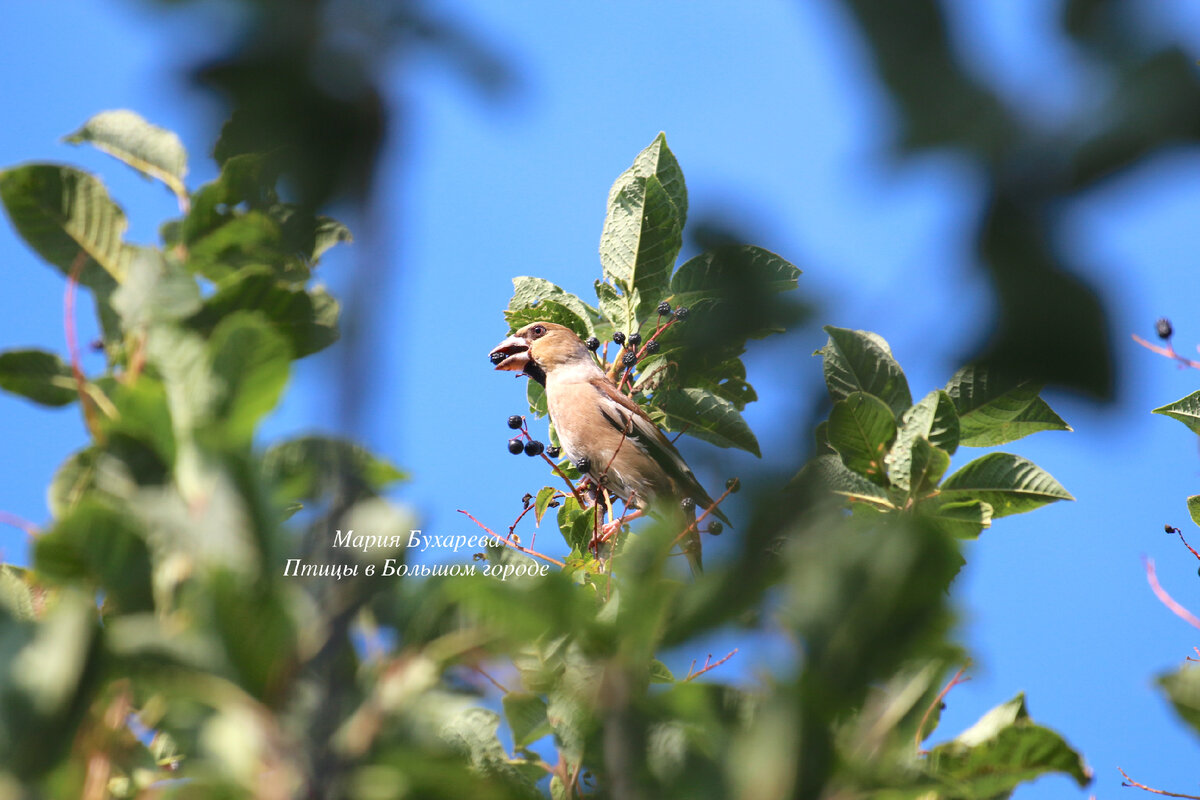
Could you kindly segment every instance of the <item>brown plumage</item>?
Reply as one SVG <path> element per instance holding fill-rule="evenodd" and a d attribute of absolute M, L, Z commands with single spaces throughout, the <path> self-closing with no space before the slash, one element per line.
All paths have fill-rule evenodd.
<path fill-rule="evenodd" d="M 586 458 L 590 477 L 623 500 L 645 508 L 660 500 L 690 498 L 703 508 L 713 503 L 672 443 L 638 404 L 620 391 L 576 334 L 565 326 L 548 322 L 536 322 L 525 326 L 499 344 L 491 353 L 505 356 L 495 369 L 523 372 L 545 386 L 548 409 L 564 453 L 575 463 Z M 700 546 L 698 533 L 683 547 L 695 571 L 700 568 Z M 694 519 L 694 510 L 685 515 L 688 522 Z M 713 513 L 728 523 L 718 508 Z"/>

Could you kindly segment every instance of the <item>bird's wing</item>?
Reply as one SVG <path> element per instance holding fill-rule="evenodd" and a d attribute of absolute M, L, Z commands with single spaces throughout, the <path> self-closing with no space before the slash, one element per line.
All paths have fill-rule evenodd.
<path fill-rule="evenodd" d="M 601 396 L 600 412 L 609 424 L 626 435 L 633 443 L 645 451 L 664 471 L 672 480 L 682 495 L 691 498 L 704 508 L 711 506 L 713 501 L 705 491 L 676 448 L 639 405 L 620 391 L 611 381 L 604 377 L 593 381 Z M 731 524 L 718 507 L 712 512 L 727 524 Z"/>

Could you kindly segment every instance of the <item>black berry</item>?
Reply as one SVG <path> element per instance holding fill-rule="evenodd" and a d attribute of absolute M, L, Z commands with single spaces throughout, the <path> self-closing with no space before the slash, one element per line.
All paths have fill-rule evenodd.
<path fill-rule="evenodd" d="M 670 315 L 672 311 L 670 304 L 666 301 L 661 301 L 657 307 L 657 313 L 662 316 Z"/>
<path fill-rule="evenodd" d="M 692 509 L 695 505 L 695 501 L 691 498 L 683 498 L 680 504 L 682 509 L 686 511 Z"/>
<path fill-rule="evenodd" d="M 719 521 L 713 520 L 708 527 L 708 533 L 715 536 L 720 535 L 723 530 L 723 524 Z"/>
<path fill-rule="evenodd" d="M 1165 340 L 1171 338 L 1173 334 L 1173 329 L 1169 320 L 1165 318 L 1159 318 L 1156 323 L 1156 331 L 1159 338 Z"/>
<path fill-rule="evenodd" d="M 592 336 L 587 339 L 585 343 L 587 349 L 593 352 L 597 351 L 600 345 L 600 341 L 596 337 Z"/>
<path fill-rule="evenodd" d="M 591 471 L 591 464 L 589 459 L 585 456 L 582 456 L 575 461 L 574 465 L 578 472 L 585 475 Z"/>
<path fill-rule="evenodd" d="M 613 334 L 612 339 L 616 344 L 620 345 L 624 345 L 626 338 L 623 332 L 618 331 Z"/>
<path fill-rule="evenodd" d="M 490 360 L 493 365 L 496 365 L 503 361 L 507 356 L 502 352 L 494 352 L 490 354 Z"/>
<path fill-rule="evenodd" d="M 675 319 L 679 321 L 683 321 L 687 319 L 689 315 L 689 309 L 686 307 L 679 307 L 674 310 L 674 315 Z"/>
<path fill-rule="evenodd" d="M 625 367 L 633 367 L 637 362 L 637 356 L 635 352 L 631 351 L 627 351 L 623 357 L 622 362 Z"/>
<path fill-rule="evenodd" d="M 728 479 L 725 484 L 726 488 L 731 494 L 736 493 L 740 490 L 740 480 L 735 477 Z"/>
<path fill-rule="evenodd" d="M 515 455 L 521 453 L 524 449 L 524 443 L 518 438 L 513 438 L 508 441 L 508 449 L 510 453 Z"/>
<path fill-rule="evenodd" d="M 658 340 L 652 340 L 647 342 L 644 349 L 646 353 L 650 354 L 654 354 L 658 352 L 660 348 L 660 344 Z"/>
<path fill-rule="evenodd" d="M 507 418 L 507 424 L 510 429 L 516 430 L 521 428 L 523 423 L 523 418 L 518 415 L 513 415 Z"/>
<path fill-rule="evenodd" d="M 551 458 L 557 458 L 561 455 L 561 451 L 560 447 L 553 445 L 546 448 L 546 454 Z"/>
<path fill-rule="evenodd" d="M 537 456 L 543 453 L 544 449 L 543 443 L 539 441 L 533 440 L 524 444 L 524 451 L 526 455 L 533 457 Z"/>
<path fill-rule="evenodd" d="M 628 340 L 628 344 L 633 347 L 637 347 L 642 342 L 642 336 L 636 332 L 629 335 Z"/>

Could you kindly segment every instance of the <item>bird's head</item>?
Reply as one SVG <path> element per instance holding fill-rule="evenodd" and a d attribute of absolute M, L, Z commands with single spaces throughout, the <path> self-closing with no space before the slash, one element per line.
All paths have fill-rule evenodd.
<path fill-rule="evenodd" d="M 547 373 L 559 367 L 590 359 L 590 353 L 584 344 L 572 330 L 560 324 L 538 321 L 526 325 L 504 340 L 491 351 L 490 357 L 497 370 L 523 372 L 544 385 Z"/>

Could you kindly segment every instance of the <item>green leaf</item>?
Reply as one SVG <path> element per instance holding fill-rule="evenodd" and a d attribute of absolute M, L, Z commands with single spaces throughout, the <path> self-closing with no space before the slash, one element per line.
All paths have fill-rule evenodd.
<path fill-rule="evenodd" d="M 754 315 L 753 322 L 737 325 L 738 329 L 750 338 L 760 338 L 782 329 L 781 322 L 766 312 L 770 296 L 796 288 L 801 271 L 785 259 L 765 249 L 747 245 L 719 247 L 692 258 L 680 266 L 670 282 L 671 302 L 676 306 L 685 306 L 694 314 L 705 315 L 719 309 L 723 305 L 733 304 L 735 311 Z"/>
<path fill-rule="evenodd" d="M 76 400 L 78 396 L 77 387 L 71 370 L 58 355 L 39 350 L 11 350 L 0 353 L 0 388 L 40 404 L 50 406 L 65 406 Z"/>
<path fill-rule="evenodd" d="M 586 338 L 591 335 L 588 319 L 579 316 L 566 306 L 552 300 L 543 300 L 536 306 L 529 307 L 514 311 L 505 311 L 504 315 L 512 332 L 532 322 L 539 321 L 556 323 L 566 326 L 574 332 L 581 338 Z"/>
<path fill-rule="evenodd" d="M 177 197 L 186 198 L 187 192 L 183 181 L 187 173 L 187 153 L 178 136 L 172 132 L 149 123 L 135 112 L 127 110 L 112 110 L 102 112 L 92 117 L 79 130 L 64 139 L 69 143 L 76 144 L 87 142 L 124 162 L 147 177 L 161 180 Z"/>
<path fill-rule="evenodd" d="M 860 392 L 853 392 L 835 403 L 830 413 L 827 433 L 829 444 L 837 451 L 848 468 L 881 485 L 886 481 L 883 461 L 889 445 L 896 433 L 896 420 L 888 406 L 879 398 Z"/>
<path fill-rule="evenodd" d="M 1200 667 L 1190 663 L 1175 672 L 1160 676 L 1157 681 L 1164 690 L 1177 713 L 1195 732 L 1200 733 Z"/>
<path fill-rule="evenodd" d="M 886 491 L 847 467 L 838 455 L 819 455 L 808 463 L 797 476 L 796 481 L 812 480 L 832 492 L 848 499 L 867 503 L 877 508 L 890 509 L 894 507 Z"/>
<path fill-rule="evenodd" d="M 885 460 L 891 482 L 905 492 L 914 493 L 925 487 L 932 486 L 948 466 L 948 456 L 957 446 L 959 430 L 957 415 L 949 395 L 942 390 L 935 390 L 904 412 L 895 441 Z M 931 457 L 940 465 L 940 471 L 930 484 Z M 929 451 L 929 446 L 946 455 L 945 461 Z M 921 448 L 920 460 L 914 463 L 914 448 Z"/>
<path fill-rule="evenodd" d="M 1200 390 L 1181 399 L 1153 410 L 1153 413 L 1170 417 L 1183 423 L 1194 433 L 1200 434 Z"/>
<path fill-rule="evenodd" d="M 1003 444 L 1043 430 L 1072 430 L 1038 395 L 1042 386 L 1031 382 L 1014 380 L 983 367 L 967 366 L 955 373 L 947 384 L 946 391 L 953 400 L 959 415 L 961 430 L 960 445 L 981 447 Z"/>
<path fill-rule="evenodd" d="M 48 578 L 70 584 L 83 580 L 92 582 L 95 587 L 105 593 L 106 604 L 113 603 L 124 613 L 152 610 L 154 606 L 149 553 L 139 527 L 135 521 L 122 513 L 95 501 L 85 501 L 78 504 L 49 531 L 34 541 L 34 561 L 38 573 Z"/>
<path fill-rule="evenodd" d="M 541 520 L 558 490 L 553 487 L 547 486 L 539 490 L 536 496 L 535 503 L 535 518 L 538 525 L 540 525 Z"/>
<path fill-rule="evenodd" d="M 912 406 L 911 396 L 905 375 L 893 357 L 887 343 L 878 335 L 868 332 L 825 326 L 824 330 L 830 337 L 826 345 L 816 352 L 823 356 L 823 368 L 825 380 L 830 396 L 835 402 L 844 399 L 854 392 L 865 392 L 883 400 L 897 416 Z"/>
<path fill-rule="evenodd" d="M 510 312 L 518 312 L 531 308 L 535 308 L 545 301 L 551 301 L 572 314 L 582 323 L 581 329 L 568 324 L 583 338 L 595 334 L 593 321 L 599 316 L 599 311 L 583 302 L 579 297 L 564 290 L 547 280 L 526 276 L 521 276 L 513 279 L 514 293 L 505 312 L 507 319 Z M 510 330 L 514 331 L 521 325 L 511 325 Z M 560 321 L 556 319 L 545 318 L 549 321 Z"/>
<path fill-rule="evenodd" d="M 940 531 L 959 539 L 975 539 L 985 529 L 991 526 L 992 508 L 988 503 L 977 500 L 946 500 L 937 498 L 918 504 L 917 508 L 922 517 Z"/>
<path fill-rule="evenodd" d="M 544 418 L 548 413 L 548 406 L 544 387 L 536 381 L 529 379 L 527 382 L 527 401 L 531 411 L 537 418 Z"/>
<path fill-rule="evenodd" d="M 103 184 L 93 176 L 73 168 L 49 164 L 31 164 L 0 171 L 0 198 L 17 232 L 39 255 L 66 275 L 70 274 L 78 256 L 85 255 L 78 282 L 89 287 L 102 287 L 125 279 L 129 263 L 137 249 L 125 243 L 122 238 L 127 227 L 126 215 L 111 199 Z"/>
<path fill-rule="evenodd" d="M 564 499 L 557 515 L 557 521 L 560 532 L 569 547 L 581 553 L 585 553 L 593 536 L 595 521 L 596 505 L 586 510 L 581 509 L 573 495 Z"/>
<path fill-rule="evenodd" d="M 225 318 L 239 311 L 258 311 L 264 316 L 274 330 L 286 338 L 295 357 L 300 358 L 322 350 L 339 339 L 338 323 L 339 309 L 337 302 L 322 289 L 307 291 L 302 288 L 292 288 L 265 267 L 246 268 L 218 283 L 216 292 L 206 299 L 199 311 L 186 321 L 189 326 L 207 336 Z"/>
<path fill-rule="evenodd" d="M 948 478 L 941 486 L 941 493 L 946 499 L 980 500 L 992 505 L 994 518 L 1025 512 L 1059 500 L 1074 500 L 1073 496 L 1048 473 L 1026 459 L 1008 453 L 991 453 L 967 464 Z"/>
<path fill-rule="evenodd" d="M 598 280 L 594 284 L 600 309 L 610 323 L 614 331 L 628 332 L 636 327 L 636 315 L 633 305 L 634 298 L 623 295 L 609 283 Z"/>
<path fill-rule="evenodd" d="M 287 381 L 291 358 L 287 342 L 266 323 L 261 315 L 237 311 L 217 325 L 208 344 L 214 376 L 224 384 L 213 409 L 227 433 L 236 440 L 248 442 L 253 435 L 257 422 L 276 405 Z"/>
<path fill-rule="evenodd" d="M 660 391 L 654 395 L 654 405 L 661 414 L 663 427 L 673 431 L 685 431 L 690 435 L 721 447 L 735 447 L 761 457 L 761 452 L 756 437 L 735 406 L 729 401 L 707 390 L 695 388 L 685 388 Z"/>
<path fill-rule="evenodd" d="M 526 747 L 552 732 L 546 713 L 546 702 L 539 696 L 531 693 L 511 691 L 503 696 L 502 703 L 505 717 L 512 732 L 514 745 L 518 748 Z"/>
<path fill-rule="evenodd" d="M 905 476 L 905 482 L 913 494 L 920 494 L 934 488 L 945 473 L 950 463 L 950 455 L 943 450 L 931 444 L 928 440 L 921 438 L 913 442 L 908 471 Z"/>
<path fill-rule="evenodd" d="M 115 436 L 123 435 L 143 443 L 155 453 L 165 466 L 175 463 L 176 445 L 170 410 L 165 389 L 162 383 L 154 380 L 139 380 L 130 384 L 118 383 L 111 394 L 112 403 L 118 413 L 114 418 L 103 418 L 100 424 L 110 440 Z"/>
<path fill-rule="evenodd" d="M 1200 495 L 1195 495 L 1187 497 L 1187 505 L 1190 516 L 1194 523 L 1200 526 Z"/>
<path fill-rule="evenodd" d="M 964 800 L 988 800 L 1005 796 L 1020 784 L 1048 773 L 1062 773 L 1072 777 L 1081 788 L 1091 782 L 1091 772 L 1079 754 L 1057 733 L 1034 723 L 1028 716 L 1023 694 L 991 710 L 973 726 L 952 741 L 934 748 L 928 759 L 928 769 L 936 778 L 945 783 L 947 795 Z"/>
<path fill-rule="evenodd" d="M 308 436 L 280 443 L 268 449 L 263 455 L 262 469 L 267 481 L 278 486 L 286 498 L 304 501 L 314 501 L 341 491 L 348 485 L 362 485 L 373 493 L 380 493 L 394 483 L 408 479 L 408 475 L 386 460 L 376 456 L 366 449 L 346 440 L 317 436 Z"/>
<path fill-rule="evenodd" d="M 609 193 L 608 209 L 600 243 L 600 256 L 604 277 L 629 295 L 636 291 L 644 308 L 637 310 L 639 318 L 666 296 L 672 268 L 682 243 L 682 232 L 687 212 L 686 188 L 681 170 L 666 144 L 665 135 L 661 134 L 637 157 L 632 166 L 617 179 Z"/>

